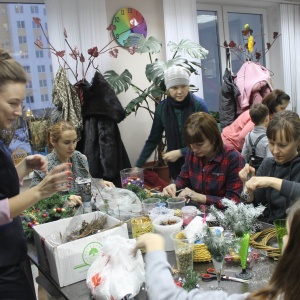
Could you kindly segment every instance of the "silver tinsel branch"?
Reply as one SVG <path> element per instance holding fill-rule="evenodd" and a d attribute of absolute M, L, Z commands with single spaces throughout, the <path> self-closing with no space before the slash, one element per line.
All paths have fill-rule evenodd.
<path fill-rule="evenodd" d="M 210 211 L 213 216 L 219 221 L 220 225 L 227 229 L 231 229 L 237 234 L 242 234 L 248 231 L 251 231 L 252 227 L 255 223 L 259 215 L 265 210 L 265 206 L 260 205 L 256 207 L 253 206 L 253 204 L 247 204 L 241 203 L 237 204 L 233 201 L 225 198 L 221 201 L 225 208 L 224 211 L 219 210 L 213 206 L 211 206 Z"/>

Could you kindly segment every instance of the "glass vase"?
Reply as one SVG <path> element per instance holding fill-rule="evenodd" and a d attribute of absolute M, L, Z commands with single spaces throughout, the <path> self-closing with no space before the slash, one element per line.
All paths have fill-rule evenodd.
<path fill-rule="evenodd" d="M 248 231 L 236 236 L 238 236 L 240 239 L 239 250 L 240 259 L 242 270 L 242 272 L 238 273 L 236 273 L 236 277 L 239 278 L 247 280 L 251 278 L 252 277 L 252 273 L 248 271 L 247 270 L 247 264 L 248 252 L 250 240 L 250 235 L 251 235 L 249 231 Z"/>
<path fill-rule="evenodd" d="M 225 291 L 225 289 L 220 286 L 221 279 L 223 266 L 224 260 L 224 256 L 213 256 L 212 259 L 214 267 L 216 273 L 217 281 L 217 287 L 211 287 L 212 290 L 221 290 Z"/>

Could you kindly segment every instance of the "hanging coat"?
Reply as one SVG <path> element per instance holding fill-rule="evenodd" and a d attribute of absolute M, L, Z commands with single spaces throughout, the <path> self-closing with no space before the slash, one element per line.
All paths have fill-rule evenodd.
<path fill-rule="evenodd" d="M 82 123 L 81 107 L 79 98 L 76 90 L 69 81 L 67 77 L 66 71 L 64 68 L 60 67 L 55 77 L 52 92 L 52 101 L 56 108 L 52 113 L 51 118 L 53 124 L 62 119 L 62 120 L 69 121 L 76 128 L 78 137 L 79 139 L 83 128 Z"/>
<path fill-rule="evenodd" d="M 261 102 L 263 97 L 273 90 L 270 80 L 271 80 L 269 71 L 263 66 L 256 62 L 247 61 L 243 64 L 237 74 L 235 79 L 235 83 L 239 89 L 240 95 L 237 99 L 237 115 L 239 115 L 243 112 L 247 110 L 253 103 L 257 103 Z M 255 100 L 256 97 L 260 100 Z"/>
<path fill-rule="evenodd" d="M 82 109 L 83 119 L 83 147 L 82 151 L 87 157 L 91 175 L 96 178 L 102 178 L 113 182 L 116 186 L 121 187 L 120 176 L 120 170 L 131 167 L 128 155 L 122 141 L 118 125 L 125 117 L 125 111 L 114 92 L 98 70 L 95 74 L 91 85 L 84 94 L 84 100 Z"/>
<path fill-rule="evenodd" d="M 236 86 L 234 82 L 234 78 L 231 73 L 231 71 L 227 68 L 226 67 L 223 77 L 223 82 L 221 88 L 219 102 L 219 114 L 221 129 L 222 129 L 231 124 L 236 118 L 236 104 L 237 98 L 240 94 L 238 87 Z"/>

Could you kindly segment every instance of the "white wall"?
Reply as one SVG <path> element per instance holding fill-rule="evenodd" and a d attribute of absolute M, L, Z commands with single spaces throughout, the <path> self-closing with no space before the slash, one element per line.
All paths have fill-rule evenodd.
<path fill-rule="evenodd" d="M 147 25 L 147 37 L 153 36 L 160 40 L 164 46 L 165 42 L 164 33 L 163 4 L 161 0 L 142 1 L 138 0 L 116 1 L 106 0 L 106 5 L 107 21 L 111 22 L 115 13 L 122 7 L 132 7 L 138 10 L 145 18 Z M 136 116 L 132 114 L 119 124 L 120 132 L 131 162 L 134 165 L 150 132 L 152 121 L 148 112 L 144 109 L 140 108 Z M 138 86 L 144 89 L 149 86 L 149 83 L 145 76 L 145 70 L 146 64 L 150 63 L 149 56 L 146 54 L 138 54 L 130 55 L 127 51 L 120 50 L 118 58 L 111 58 L 110 63 L 110 69 L 114 69 L 118 74 L 127 69 L 133 74 L 133 83 Z M 134 91 L 132 90 L 118 95 L 120 101 L 124 107 L 133 99 L 137 97 Z M 163 47 L 162 52 L 154 56 L 165 61 L 165 48 Z M 153 104 L 152 109 L 155 109 Z"/>
<path fill-rule="evenodd" d="M 165 45 L 164 34 L 165 27 L 164 23 L 163 0 L 150 0 L 146 1 L 136 0 L 97 0 L 101 3 L 105 2 L 107 12 L 101 11 L 96 12 L 100 19 L 92 21 L 89 16 L 85 16 L 84 5 L 81 12 L 77 12 L 87 26 L 86 33 L 90 27 L 97 26 L 96 32 L 100 30 L 104 30 L 108 26 L 116 12 L 123 7 L 132 7 L 140 11 L 144 16 L 146 20 L 148 29 L 148 36 L 152 35 L 161 40 L 163 45 Z M 152 121 L 147 111 L 139 109 L 137 116 L 131 115 L 119 124 L 122 138 L 133 166 L 139 154 L 150 131 Z M 117 59 L 109 58 L 107 55 L 100 58 L 102 61 L 101 66 L 105 67 L 100 70 L 106 71 L 105 66 L 110 66 L 106 69 L 112 69 L 118 72 L 122 72 L 126 67 L 133 75 L 133 82 L 137 85 L 145 88 L 148 86 L 148 82 L 144 75 L 144 69 L 149 60 L 147 55 L 142 55 L 136 54 L 132 56 L 126 52 L 121 50 Z M 217 3 L 221 5 L 230 4 L 260 7 L 268 7 L 267 13 L 268 21 L 267 25 L 269 29 L 268 35 L 271 37 L 274 30 L 280 32 L 279 1 L 275 0 L 273 1 L 267 0 L 263 1 L 233 0 L 197 0 L 197 2 L 210 4 Z M 281 43 L 280 38 L 272 48 L 269 55 L 269 64 L 270 68 L 274 73 L 273 82 L 275 88 L 283 88 L 282 62 Z M 124 108 L 130 100 L 137 96 L 132 90 L 118 96 Z M 161 59 L 165 59 L 165 50 L 163 46 L 163 51 L 157 57 Z M 65 10 L 60 14 L 65 15 L 71 15 L 70 10 Z M 20 0 L 17 2 L 29 2 L 25 0 Z M 43 2 L 45 1 L 35 0 L 33 2 Z M 102 43 L 96 45 L 101 48 Z M 172 24 L 166 24 L 166 26 L 172 26 Z M 89 44 L 87 47 L 95 46 Z M 53 40 L 53 35 L 50 39 Z M 287 1 L 280 1 L 284 3 Z M 104 24 L 106 20 L 107 24 Z"/>
<path fill-rule="evenodd" d="M 274 73 L 272 77 L 272 81 L 274 88 L 279 89 L 284 89 L 284 84 L 282 68 L 283 68 L 282 51 L 281 52 L 282 46 L 282 40 L 280 36 L 274 44 L 270 50 L 268 56 L 269 60 L 268 64 L 270 68 L 270 71 Z M 268 34 L 268 38 L 265 38 L 265 42 L 272 40 L 273 32 L 277 32 L 281 33 L 280 22 L 280 10 L 278 4 L 272 4 L 267 10 L 267 20 Z"/>

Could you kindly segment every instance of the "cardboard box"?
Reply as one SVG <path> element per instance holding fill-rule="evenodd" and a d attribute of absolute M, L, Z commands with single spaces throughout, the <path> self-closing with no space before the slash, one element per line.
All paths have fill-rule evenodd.
<path fill-rule="evenodd" d="M 111 229 L 83 238 L 63 244 L 55 246 L 49 242 L 49 236 L 58 233 L 63 235 L 72 218 L 67 218 L 56 221 L 35 226 L 34 229 L 34 238 L 38 256 L 39 264 L 50 273 L 52 277 L 57 283 L 61 287 L 86 279 L 87 270 L 94 261 L 101 253 L 102 246 L 107 236 L 119 235 L 125 238 L 129 238 L 128 235 L 127 224 Z M 82 220 L 89 222 L 95 219 L 99 213 L 99 215 L 106 215 L 98 211 L 81 215 Z M 107 215 L 107 226 L 110 227 L 120 223 L 120 221 Z"/>

